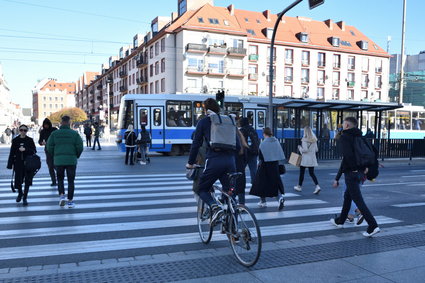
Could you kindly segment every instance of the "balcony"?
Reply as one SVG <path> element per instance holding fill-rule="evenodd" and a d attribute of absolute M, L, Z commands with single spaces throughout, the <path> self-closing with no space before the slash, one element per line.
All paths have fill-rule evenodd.
<path fill-rule="evenodd" d="M 107 78 L 107 83 L 113 83 L 113 76 L 111 75 L 110 74 Z"/>
<path fill-rule="evenodd" d="M 148 83 L 147 78 L 142 77 L 138 77 L 137 79 L 136 77 L 136 81 L 138 85 L 143 85 Z"/>
<path fill-rule="evenodd" d="M 309 83 L 309 79 L 307 78 L 301 78 L 301 83 L 304 84 L 308 84 Z"/>
<path fill-rule="evenodd" d="M 225 45 L 218 46 L 216 45 L 212 45 L 214 46 L 209 46 L 208 51 L 208 53 L 213 54 L 219 54 L 219 55 L 223 54 L 223 55 L 227 53 L 227 49 Z"/>
<path fill-rule="evenodd" d="M 284 78 L 284 82 L 287 83 L 292 83 L 293 81 L 293 77 L 291 76 L 285 76 Z"/>
<path fill-rule="evenodd" d="M 122 93 L 127 91 L 127 86 L 120 86 L 119 90 L 121 91 L 119 92 L 123 92 Z"/>
<path fill-rule="evenodd" d="M 121 78 L 123 78 L 127 76 L 127 71 L 123 71 L 125 70 L 119 72 L 120 79 Z"/>
<path fill-rule="evenodd" d="M 94 89 L 92 89 L 88 92 L 91 94 L 94 94 Z"/>
<path fill-rule="evenodd" d="M 301 61 L 302 65 L 303 66 L 309 66 L 310 65 L 309 60 L 303 60 Z"/>
<path fill-rule="evenodd" d="M 350 87 L 354 87 L 355 86 L 355 82 L 353 81 L 349 81 L 348 83 L 347 81 L 347 86 Z"/>
<path fill-rule="evenodd" d="M 111 90 L 109 93 L 109 96 L 113 96 L 114 94 L 113 90 L 112 92 Z"/>
<path fill-rule="evenodd" d="M 382 83 L 380 82 L 379 82 L 375 84 L 375 88 L 378 89 L 380 89 L 382 87 Z"/>
<path fill-rule="evenodd" d="M 224 70 L 213 68 L 209 68 L 207 74 L 211 76 L 225 76 L 226 72 L 225 74 Z"/>
<path fill-rule="evenodd" d="M 206 70 L 205 70 L 204 66 L 188 66 L 186 70 L 187 75 L 188 74 L 197 75 L 203 75 L 207 74 Z"/>
<path fill-rule="evenodd" d="M 326 64 L 325 65 L 325 61 L 318 61 L 317 65 L 318 63 L 318 68 L 324 68 Z"/>
<path fill-rule="evenodd" d="M 103 85 L 102 84 L 98 84 L 96 88 L 97 90 L 101 90 L 103 87 Z"/>
<path fill-rule="evenodd" d="M 142 59 L 141 57 L 137 59 L 136 61 L 136 65 L 139 69 L 140 68 L 147 66 L 147 60 L 143 58 Z"/>
<path fill-rule="evenodd" d="M 248 57 L 249 61 L 258 61 L 259 55 L 257 54 L 250 54 Z"/>
<path fill-rule="evenodd" d="M 340 63 L 334 63 L 333 66 L 334 69 L 340 69 Z"/>
<path fill-rule="evenodd" d="M 102 96 L 97 96 L 97 98 L 98 100 L 102 100 Z"/>
<path fill-rule="evenodd" d="M 317 83 L 319 85 L 324 85 L 325 83 L 326 82 L 322 79 L 319 79 Z"/>
<path fill-rule="evenodd" d="M 333 83 L 333 86 L 339 86 L 340 85 L 340 81 L 338 80 L 334 80 L 336 81 L 333 81 L 332 85 Z"/>
<path fill-rule="evenodd" d="M 199 53 L 204 53 L 208 51 L 208 47 L 204 44 L 188 43 L 186 47 L 186 51 L 188 52 Z"/>
<path fill-rule="evenodd" d="M 246 77 L 245 76 L 244 70 L 236 69 L 228 69 L 227 72 L 227 77 L 242 78 Z"/>
<path fill-rule="evenodd" d="M 227 53 L 229 56 L 233 56 L 244 57 L 247 55 L 247 49 L 243 48 L 233 47 L 231 47 L 227 49 Z"/>
<path fill-rule="evenodd" d="M 355 69 L 355 65 L 353 64 L 349 64 L 348 67 L 349 70 L 354 70 Z"/>
<path fill-rule="evenodd" d="M 381 73 L 382 71 L 382 67 L 376 67 L 375 70 L 376 73 Z"/>
<path fill-rule="evenodd" d="M 256 73 L 252 73 L 248 75 L 248 79 L 251 80 L 258 80 L 258 74 Z"/>

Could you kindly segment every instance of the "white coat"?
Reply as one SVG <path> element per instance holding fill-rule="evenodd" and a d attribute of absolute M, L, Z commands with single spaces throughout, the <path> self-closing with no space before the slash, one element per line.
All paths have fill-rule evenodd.
<path fill-rule="evenodd" d="M 318 150 L 317 141 L 315 142 L 310 142 L 306 140 L 303 137 L 302 142 L 302 144 L 298 147 L 300 154 L 301 152 L 302 157 L 300 166 L 307 167 L 314 167 L 318 166 L 316 155 L 316 153 Z"/>

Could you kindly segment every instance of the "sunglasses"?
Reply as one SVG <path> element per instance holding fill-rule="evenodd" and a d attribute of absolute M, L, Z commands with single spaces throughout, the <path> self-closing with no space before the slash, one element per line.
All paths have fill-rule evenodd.
<path fill-rule="evenodd" d="M 28 129 L 21 129 L 18 131 L 23 132 L 28 132 Z"/>

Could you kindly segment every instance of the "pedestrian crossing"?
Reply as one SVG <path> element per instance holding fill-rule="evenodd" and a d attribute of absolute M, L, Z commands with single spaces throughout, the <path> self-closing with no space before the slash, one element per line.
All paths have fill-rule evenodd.
<path fill-rule="evenodd" d="M 6 265 L 7 261 L 24 259 L 39 264 L 61 261 L 70 256 L 78 257 L 79 261 L 96 258 L 125 257 L 128 253 L 143 255 L 147 252 L 161 253 L 161 251 L 183 251 L 189 246 L 193 249 L 205 248 L 200 241 L 196 224 L 196 202 L 192 192 L 192 182 L 187 180 L 183 174 L 77 176 L 75 196 L 76 207 L 71 209 L 59 207 L 56 189 L 49 186 L 50 182 L 49 178 L 41 177 L 35 178 L 28 197 L 29 206 L 25 207 L 14 202 L 16 195 L 10 191 L 10 184 L 8 180 L 0 180 L 0 268 Z M 300 233 L 305 237 L 312 236 L 316 232 L 334 233 L 334 227 L 328 222 L 329 216 L 339 212 L 341 207 L 329 203 L 318 196 L 302 196 L 296 193 L 286 192 L 285 210 L 277 212 L 277 201 L 270 199 L 266 209 L 257 208 L 258 197 L 246 195 L 247 206 L 252 208 L 260 224 L 262 235 L 265 242 L 271 237 L 289 237 Z M 378 214 L 376 218 L 381 226 L 400 222 L 400 220 Z M 212 246 L 225 244 L 226 237 L 216 232 L 213 236 Z M 347 224 L 347 229 L 355 229 L 354 225 Z"/>

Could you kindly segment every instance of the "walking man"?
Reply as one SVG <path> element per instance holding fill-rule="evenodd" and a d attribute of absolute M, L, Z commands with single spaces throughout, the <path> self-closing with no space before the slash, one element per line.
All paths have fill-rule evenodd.
<path fill-rule="evenodd" d="M 344 121 L 342 134 L 340 138 L 341 149 L 343 158 L 340 166 L 339 173 L 333 183 L 333 187 L 337 188 L 339 184 L 339 180 L 340 173 L 344 173 L 345 176 L 346 190 L 344 194 L 344 200 L 342 210 L 340 216 L 335 218 L 330 219 L 330 222 L 338 228 L 342 227 L 346 220 L 351 206 L 353 200 L 357 207 L 362 213 L 368 225 L 367 231 L 363 233 L 364 236 L 371 237 L 381 231 L 374 217 L 364 202 L 360 189 L 360 184 L 368 170 L 368 168 L 361 168 L 357 165 L 356 156 L 354 148 L 354 139 L 363 137 L 360 129 L 357 128 L 358 124 L 357 119 L 353 117 L 347 117 Z"/>
<path fill-rule="evenodd" d="M 90 124 L 85 124 L 84 129 L 84 133 L 86 140 L 86 145 L 87 147 L 91 147 L 92 145 L 91 146 L 92 134 L 92 130 L 90 126 L 88 125 Z"/>
<path fill-rule="evenodd" d="M 73 209 L 74 205 L 73 199 L 74 193 L 74 183 L 76 172 L 77 159 L 79 158 L 83 150 L 83 141 L 78 133 L 70 128 L 70 116 L 63 116 L 62 119 L 60 129 L 51 133 L 47 143 L 47 151 L 54 156 L 54 164 L 56 168 L 58 183 L 58 189 L 60 198 L 59 205 L 63 207 L 67 201 L 68 203 L 68 207 Z M 66 170 L 68 185 L 68 194 L 66 199 L 65 195 L 64 180 Z"/>
<path fill-rule="evenodd" d="M 52 126 L 51 122 L 47 117 L 43 122 L 42 126 L 42 130 L 40 131 L 39 140 L 38 142 L 40 146 L 45 146 L 52 132 L 57 130 L 57 128 Z M 46 162 L 48 166 L 50 176 L 52 181 L 51 186 L 55 186 L 57 185 L 56 178 L 53 161 L 53 156 L 48 152 L 46 146 L 45 148 Z"/>
<path fill-rule="evenodd" d="M 92 150 L 95 150 L 96 145 L 96 141 L 98 145 L 98 150 L 101 150 L 100 141 L 99 143 L 100 131 L 100 127 L 98 122 L 95 122 L 94 125 L 94 138 Z"/>
<path fill-rule="evenodd" d="M 249 123 L 249 119 L 245 117 L 240 119 L 239 123 L 240 127 L 240 131 L 243 135 L 249 147 L 247 151 L 247 164 L 249 168 L 251 180 L 251 184 L 254 184 L 254 179 L 256 175 L 258 164 L 258 160 L 260 140 L 256 131 Z"/>

